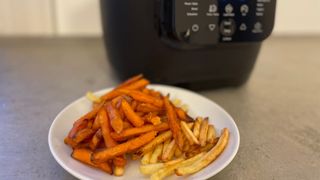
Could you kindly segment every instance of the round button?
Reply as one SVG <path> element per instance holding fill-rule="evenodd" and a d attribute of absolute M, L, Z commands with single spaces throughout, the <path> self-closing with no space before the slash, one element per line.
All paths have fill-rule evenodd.
<path fill-rule="evenodd" d="M 235 30 L 235 23 L 233 19 L 224 19 L 226 20 L 222 20 L 220 26 L 220 31 L 222 35 L 227 36 L 232 36 L 234 34 Z"/>
<path fill-rule="evenodd" d="M 198 32 L 199 30 L 199 25 L 197 24 L 193 24 L 191 28 L 193 32 Z"/>

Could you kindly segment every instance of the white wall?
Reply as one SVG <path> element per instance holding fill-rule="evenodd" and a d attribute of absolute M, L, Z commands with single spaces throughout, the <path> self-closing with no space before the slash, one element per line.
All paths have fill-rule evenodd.
<path fill-rule="evenodd" d="M 97 36 L 101 35 L 101 28 L 99 16 L 99 0 L 0 0 L 0 35 L 20 36 L 27 35 L 54 36 Z M 315 34 L 320 35 L 320 0 L 277 0 L 277 6 L 276 23 L 274 31 L 274 34 L 279 35 L 310 35 Z"/>

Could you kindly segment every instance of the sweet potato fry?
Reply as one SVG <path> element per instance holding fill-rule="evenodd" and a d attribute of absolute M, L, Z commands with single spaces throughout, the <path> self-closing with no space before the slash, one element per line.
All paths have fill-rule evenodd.
<path fill-rule="evenodd" d="M 93 163 L 91 160 L 92 151 L 88 150 L 90 149 L 85 149 L 83 148 L 81 149 L 74 149 L 71 155 L 73 158 L 91 166 L 98 168 L 110 174 L 112 174 L 112 169 L 108 162 L 100 163 Z"/>
<path fill-rule="evenodd" d="M 134 127 L 132 126 L 130 122 L 129 124 L 129 122 L 125 120 L 123 123 L 123 128 L 124 130 L 130 128 Z"/>
<path fill-rule="evenodd" d="M 194 135 L 192 132 L 189 128 L 186 122 L 182 121 L 181 121 L 180 125 L 181 124 L 182 133 L 183 132 L 185 136 L 188 140 L 191 145 L 196 144 L 200 144 L 198 140 Z"/>
<path fill-rule="evenodd" d="M 141 79 L 128 85 L 124 87 L 121 87 L 129 90 L 136 90 L 145 88 L 148 84 L 149 84 L 151 83 L 147 80 L 143 78 L 144 79 Z"/>
<path fill-rule="evenodd" d="M 128 79 L 116 87 L 116 89 L 123 88 L 139 80 L 143 78 L 143 75 L 141 74 L 137 74 L 139 75 L 136 75 Z"/>
<path fill-rule="evenodd" d="M 167 96 L 165 97 L 164 98 L 164 104 L 166 111 L 166 112 L 168 119 L 168 123 L 173 135 L 174 139 L 175 139 L 177 144 L 180 149 L 182 149 L 184 141 L 183 143 L 183 140 L 180 125 L 180 123 L 178 119 L 177 118 L 176 113 L 173 106 L 172 105 L 169 100 Z"/>
<path fill-rule="evenodd" d="M 98 114 L 100 126 L 101 126 L 102 134 L 106 147 L 113 147 L 118 144 L 117 143 L 110 135 L 111 131 L 110 123 L 106 112 L 105 109 L 102 108 L 99 112 Z"/>
<path fill-rule="evenodd" d="M 114 108 L 110 102 L 106 103 L 106 107 L 105 105 L 107 111 L 110 122 L 111 127 L 118 133 L 120 133 L 123 129 L 123 121 L 120 116 L 118 110 Z"/>
<path fill-rule="evenodd" d="M 86 128 L 87 126 L 87 120 L 94 118 L 100 109 L 101 109 L 102 105 L 102 104 L 98 106 L 80 118 L 74 122 L 73 126 L 68 135 L 69 138 L 73 138 L 76 134 L 76 133 L 82 129 Z"/>
<path fill-rule="evenodd" d="M 157 133 L 156 131 L 152 131 L 147 133 L 146 133 L 138 137 L 121 144 L 115 146 L 111 148 L 109 148 L 95 152 L 94 152 L 92 156 L 92 160 L 95 162 L 105 162 L 108 160 L 120 155 L 122 155 L 128 152 L 131 152 L 139 148 L 153 140 L 156 137 Z"/>
<path fill-rule="evenodd" d="M 131 124 L 137 127 L 141 127 L 144 123 L 144 122 L 141 117 L 137 115 L 131 107 L 126 100 L 122 100 L 121 107 L 128 120 L 132 123 Z"/>
<path fill-rule="evenodd" d="M 169 131 L 164 132 L 160 134 L 149 143 L 147 144 L 138 151 L 137 154 L 141 156 L 142 155 L 143 155 L 148 152 L 154 149 L 158 144 L 162 143 L 167 140 L 171 138 L 172 137 L 172 133 L 169 129 Z"/>
<path fill-rule="evenodd" d="M 136 108 L 137 111 L 140 112 L 148 113 L 151 112 L 158 112 L 162 110 L 162 108 L 160 108 L 151 104 L 147 103 L 139 103 Z"/>
<path fill-rule="evenodd" d="M 77 143 L 71 138 L 67 136 L 64 140 L 64 143 L 68 145 L 73 148 L 75 148 L 76 147 L 78 143 Z"/>
<path fill-rule="evenodd" d="M 98 115 L 97 115 L 94 120 L 93 122 L 92 129 L 93 130 L 95 131 L 99 129 L 100 128 L 99 117 Z"/>
<path fill-rule="evenodd" d="M 163 102 L 162 100 L 149 95 L 143 93 L 139 91 L 133 90 L 121 89 L 116 90 L 119 91 L 119 92 L 130 96 L 134 99 L 140 102 L 147 103 L 149 103 L 156 106 L 160 108 L 163 106 Z"/>
<path fill-rule="evenodd" d="M 163 146 L 163 144 L 158 144 L 160 145 L 157 145 L 152 154 L 150 159 L 150 163 L 157 163 L 161 154 L 162 154 Z"/>
<path fill-rule="evenodd" d="M 229 132 L 227 128 L 225 128 L 222 130 L 222 134 L 220 137 L 218 142 L 213 148 L 197 161 L 191 165 L 177 168 L 175 172 L 176 174 L 180 176 L 182 175 L 186 175 L 195 173 L 199 171 L 207 166 L 219 156 L 223 151 L 227 145 L 229 140 Z"/>
<path fill-rule="evenodd" d="M 175 106 L 175 110 L 177 115 L 179 119 L 187 122 L 192 122 L 193 120 L 183 109 L 176 107 Z"/>
<path fill-rule="evenodd" d="M 91 150 L 95 150 L 97 146 L 101 140 L 102 138 L 102 133 L 100 128 L 94 135 L 90 143 L 89 142 L 89 146 Z"/>
<path fill-rule="evenodd" d="M 93 136 L 95 132 L 91 129 L 87 128 L 81 130 L 75 135 L 74 139 L 73 137 L 74 142 L 79 143 L 84 140 Z"/>
<path fill-rule="evenodd" d="M 201 146 L 205 146 L 207 137 L 208 125 L 208 120 L 206 117 L 202 122 L 200 128 L 199 141 Z"/>
<path fill-rule="evenodd" d="M 162 123 L 158 125 L 146 125 L 141 127 L 135 128 L 131 128 L 124 130 L 120 133 L 119 134 L 114 132 L 111 133 L 111 137 L 115 140 L 117 141 L 121 141 L 127 139 L 127 138 L 132 136 L 137 135 L 151 131 L 159 131 L 157 132 L 168 130 L 169 128 L 169 127 L 167 123 Z"/>
<path fill-rule="evenodd" d="M 136 101 L 132 101 L 131 106 L 131 107 L 135 112 L 138 105 L 138 102 Z"/>

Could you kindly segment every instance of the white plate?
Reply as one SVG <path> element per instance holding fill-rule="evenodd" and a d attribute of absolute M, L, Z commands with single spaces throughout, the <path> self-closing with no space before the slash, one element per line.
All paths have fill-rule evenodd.
<path fill-rule="evenodd" d="M 85 113 L 89 111 L 91 107 L 91 102 L 84 97 L 82 97 L 69 105 L 59 113 L 53 122 L 50 128 L 48 138 L 49 145 L 51 152 L 56 160 L 63 168 L 76 177 L 80 179 L 90 179 L 94 180 L 107 179 L 114 179 L 118 180 L 123 179 L 128 179 L 132 180 L 137 179 L 149 179 L 149 177 L 142 175 L 139 171 L 139 161 L 131 161 L 130 159 L 127 165 L 124 176 L 120 177 L 111 176 L 101 171 L 85 165 L 71 158 L 71 148 L 64 144 L 64 138 L 71 128 L 74 121 Z M 230 131 L 230 140 L 224 152 L 212 163 L 209 166 L 197 173 L 187 177 L 187 179 L 193 179 L 195 180 L 206 179 L 218 173 L 229 164 L 237 153 L 240 141 L 239 132 L 235 123 L 231 116 L 221 107 L 210 100 L 202 96 L 190 91 L 176 87 L 161 85 L 150 85 L 149 87 L 157 90 L 165 94 L 170 93 L 170 98 L 177 98 L 189 106 L 189 114 L 193 117 L 200 116 L 209 117 L 209 122 L 215 125 L 219 133 L 222 128 L 227 127 Z M 96 92 L 97 95 L 101 95 L 112 89 L 110 88 Z M 166 179 L 186 179 L 186 177 L 180 177 L 173 175 Z"/>

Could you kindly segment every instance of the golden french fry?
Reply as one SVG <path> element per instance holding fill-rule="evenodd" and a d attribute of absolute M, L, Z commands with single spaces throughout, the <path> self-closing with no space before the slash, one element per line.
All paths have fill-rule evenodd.
<path fill-rule="evenodd" d="M 162 159 L 163 161 L 167 161 L 171 159 L 173 156 L 175 151 L 176 145 L 174 138 L 166 148 L 165 150 L 164 148 L 164 153 L 162 155 Z"/>
<path fill-rule="evenodd" d="M 140 172 L 145 175 L 149 175 L 157 171 L 162 168 L 166 167 L 171 166 L 184 160 L 184 158 L 179 158 L 174 160 L 173 160 L 163 163 L 159 163 L 143 165 L 140 166 Z"/>
<path fill-rule="evenodd" d="M 156 137 L 150 142 L 143 147 L 137 152 L 139 155 L 143 155 L 148 152 L 154 149 L 157 145 L 162 143 L 168 139 L 171 139 L 172 135 L 172 133 L 169 129 L 169 131 L 164 132 L 159 135 Z"/>
<path fill-rule="evenodd" d="M 188 126 L 189 122 L 188 125 L 185 121 L 181 121 L 180 123 L 182 131 L 188 140 L 191 145 L 194 144 L 199 144 L 199 141 L 198 140 L 194 135 Z"/>
<path fill-rule="evenodd" d="M 193 130 L 193 133 L 196 138 L 199 138 L 200 130 L 201 121 L 202 123 L 203 119 L 200 117 L 198 117 L 195 122 Z"/>
<path fill-rule="evenodd" d="M 208 125 L 208 120 L 207 118 L 203 120 L 200 127 L 199 141 L 201 146 L 205 146 L 207 137 Z"/>
<path fill-rule="evenodd" d="M 216 132 L 214 126 L 213 125 L 209 125 L 208 127 L 207 138 L 207 143 L 212 143 L 214 140 L 216 136 Z"/>
<path fill-rule="evenodd" d="M 175 158 L 176 156 L 177 158 L 182 156 L 183 155 L 181 150 L 178 148 L 176 148 L 174 154 Z"/>
<path fill-rule="evenodd" d="M 172 165 L 164 167 L 153 173 L 152 172 L 151 180 L 160 180 L 174 173 L 174 170 L 178 168 L 179 167 L 187 166 L 191 165 L 198 160 L 203 156 L 205 155 L 205 153 L 201 153 L 189 159 L 181 161 Z"/>
<path fill-rule="evenodd" d="M 144 154 L 141 160 L 141 164 L 146 165 L 144 164 L 149 164 L 150 163 L 150 159 L 153 152 L 154 151 L 149 151 L 148 153 Z"/>
<path fill-rule="evenodd" d="M 160 156 L 162 152 L 163 148 L 163 144 L 158 144 L 160 145 L 157 145 L 151 156 L 149 164 L 150 162 L 150 164 L 154 163 L 157 163 Z"/>
<path fill-rule="evenodd" d="M 184 144 L 182 151 L 185 152 L 189 151 L 190 147 L 190 145 L 189 141 L 186 141 Z"/>
<path fill-rule="evenodd" d="M 162 159 L 162 157 L 165 151 L 170 143 L 172 139 L 168 139 L 163 143 L 163 147 L 161 157 L 160 159 Z"/>
<path fill-rule="evenodd" d="M 188 166 L 180 167 L 176 169 L 175 173 L 180 176 L 182 175 L 186 175 L 195 173 L 199 171 L 207 166 L 217 158 L 223 151 L 227 145 L 229 140 L 229 130 L 226 128 L 225 127 L 222 131 L 221 135 L 217 144 L 208 152 L 197 161 L 194 163 Z"/>
<path fill-rule="evenodd" d="M 193 128 L 194 124 L 193 122 L 188 122 L 190 123 L 187 123 L 188 128 L 191 129 Z"/>
<path fill-rule="evenodd" d="M 101 101 L 101 99 L 95 95 L 94 94 L 93 92 L 89 91 L 86 93 L 86 98 L 95 103 L 100 103 Z"/>
<path fill-rule="evenodd" d="M 123 166 L 116 166 L 115 165 L 114 170 L 113 172 L 115 176 L 122 176 L 123 175 L 125 170 Z"/>

